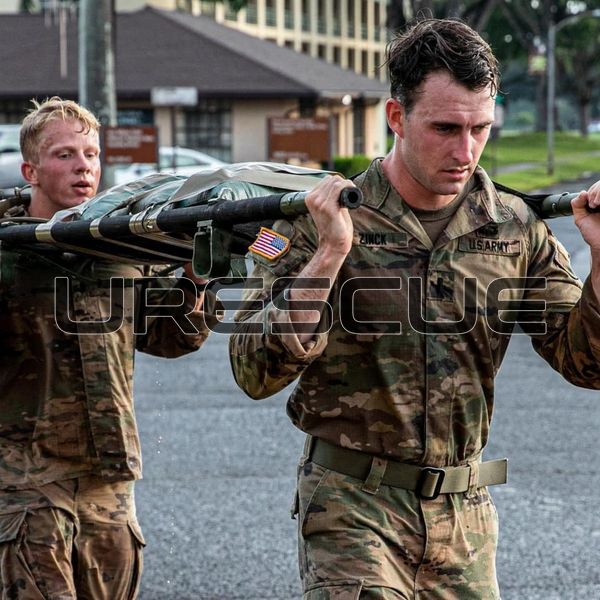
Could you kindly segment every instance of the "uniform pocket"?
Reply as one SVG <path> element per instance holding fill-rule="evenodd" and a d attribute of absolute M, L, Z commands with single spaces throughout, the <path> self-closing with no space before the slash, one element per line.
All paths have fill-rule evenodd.
<path fill-rule="evenodd" d="M 315 584 L 306 590 L 303 596 L 303 600 L 358 600 L 362 589 L 362 582 L 353 580 L 335 580 L 327 582 Z"/>
<path fill-rule="evenodd" d="M 41 544 L 36 540 L 33 544 L 29 543 L 28 537 L 30 529 L 27 519 L 29 512 L 23 511 L 18 513 L 0 516 L 0 571 L 2 575 L 0 582 L 0 596 L 13 598 L 12 593 L 29 600 L 43 600 L 47 598 L 73 598 L 75 591 L 70 589 L 60 562 L 61 555 L 57 553 L 55 548 Z M 35 531 L 38 537 L 41 532 Z M 51 580 L 50 575 L 55 575 Z M 50 532 L 49 538 L 53 537 Z"/>
<path fill-rule="evenodd" d="M 82 527 L 77 537 L 78 567 L 78 598 L 101 598 L 119 600 L 130 600 L 136 597 L 139 589 L 143 565 L 143 550 L 144 540 L 136 520 L 132 519 L 125 523 L 107 523 L 95 522 L 81 523 Z"/>
<path fill-rule="evenodd" d="M 16 540 L 21 529 L 26 516 L 26 511 L 0 516 L 0 543 L 10 542 Z"/>
<path fill-rule="evenodd" d="M 134 539 L 135 554 L 133 562 L 132 569 L 130 588 L 128 595 L 128 600 L 133 600 L 138 596 L 143 568 L 143 548 L 146 544 L 139 525 L 136 521 L 129 521 L 128 524 L 130 531 Z"/>
<path fill-rule="evenodd" d="M 146 546 L 145 538 L 144 538 L 140 527 L 137 521 L 133 520 L 128 520 L 128 526 L 132 534 L 142 547 Z"/>
<path fill-rule="evenodd" d="M 322 516 L 328 511 L 320 499 L 320 492 L 324 486 L 330 472 L 321 466 L 311 462 L 307 462 L 302 469 L 299 475 L 298 482 L 298 512 L 301 531 L 303 536 L 310 535 L 312 522 Z"/>

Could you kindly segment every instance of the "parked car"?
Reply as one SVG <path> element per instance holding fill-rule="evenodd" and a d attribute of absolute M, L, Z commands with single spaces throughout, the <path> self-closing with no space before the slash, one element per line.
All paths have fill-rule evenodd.
<path fill-rule="evenodd" d="M 159 149 L 159 162 L 158 169 L 160 172 L 173 173 L 188 176 L 205 167 L 217 167 L 225 165 L 226 163 L 218 159 L 199 151 L 181 147 L 175 147 L 161 146 Z M 114 185 L 120 185 L 138 179 L 146 175 L 157 171 L 157 165 L 148 163 L 135 163 L 128 165 L 118 166 L 114 168 Z M 172 162 L 175 157 L 175 164 Z"/>
<path fill-rule="evenodd" d="M 600 120 L 594 120 L 589 123 L 588 128 L 588 133 L 596 133 L 600 132 Z"/>
<path fill-rule="evenodd" d="M 16 124 L 0 124 L 0 188 L 7 189 L 18 186 L 22 186 L 26 183 L 21 174 L 21 169 L 22 157 L 20 151 L 19 137 L 20 125 Z"/>

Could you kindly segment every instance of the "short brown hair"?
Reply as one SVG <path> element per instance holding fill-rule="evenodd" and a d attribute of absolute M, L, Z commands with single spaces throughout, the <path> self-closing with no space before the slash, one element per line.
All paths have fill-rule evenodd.
<path fill-rule="evenodd" d="M 429 74 L 435 71 L 445 70 L 458 82 L 471 90 L 478 91 L 490 86 L 490 93 L 493 97 L 497 92 L 500 78 L 498 62 L 489 46 L 476 31 L 461 21 L 454 19 L 423 19 L 409 26 L 404 32 L 400 33 L 387 45 L 386 60 L 389 73 L 392 97 L 396 98 L 405 108 L 408 113 L 414 105 L 419 87 Z"/>
<path fill-rule="evenodd" d="M 76 120 L 81 124 L 83 133 L 87 133 L 91 130 L 98 132 L 100 128 L 100 124 L 96 117 L 87 109 L 70 100 L 64 100 L 59 97 L 55 96 L 45 100 L 41 104 L 32 99 L 34 107 L 24 119 L 20 132 L 20 142 L 21 152 L 25 161 L 34 162 L 38 161 L 39 142 L 41 134 L 44 128 L 50 121 L 58 119 L 65 120 Z"/>

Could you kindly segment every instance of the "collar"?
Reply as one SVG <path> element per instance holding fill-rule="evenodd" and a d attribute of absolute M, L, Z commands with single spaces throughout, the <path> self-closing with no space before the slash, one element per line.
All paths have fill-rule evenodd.
<path fill-rule="evenodd" d="M 489 223 L 503 223 L 513 219 L 512 214 L 497 193 L 493 183 L 487 174 L 481 167 L 477 167 L 472 177 L 472 191 L 465 197 L 445 231 L 445 239 L 453 239 L 471 232 Z M 412 210 L 386 178 L 381 166 L 382 158 L 374 159 L 366 171 L 357 178 L 356 183 L 365 193 L 363 204 L 383 214 L 392 221 L 399 224 L 412 235 L 422 241 L 428 248 L 432 247 L 431 242 Z"/>

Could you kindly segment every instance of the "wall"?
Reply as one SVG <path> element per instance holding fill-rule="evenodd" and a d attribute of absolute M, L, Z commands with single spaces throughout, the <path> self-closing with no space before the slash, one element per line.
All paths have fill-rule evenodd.
<path fill-rule="evenodd" d="M 294 99 L 277 101 L 253 100 L 238 101 L 233 104 L 232 117 L 232 129 L 233 145 L 232 152 L 233 162 L 258 161 L 265 161 L 268 157 L 268 143 L 267 118 L 273 116 L 284 116 L 287 111 L 296 107 L 297 103 Z"/>

